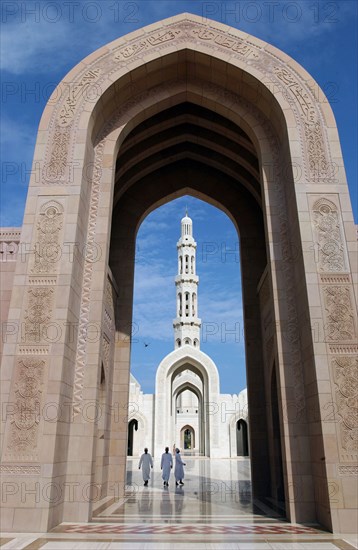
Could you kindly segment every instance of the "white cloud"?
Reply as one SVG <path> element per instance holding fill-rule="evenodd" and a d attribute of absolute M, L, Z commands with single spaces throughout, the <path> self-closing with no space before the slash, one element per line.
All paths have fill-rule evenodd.
<path fill-rule="evenodd" d="M 2 29 L 1 42 L 1 63 L 4 70 L 16 75 L 32 72 L 52 72 L 61 68 L 69 57 L 69 51 L 71 46 L 70 35 L 70 30 L 66 25 L 59 22 L 53 25 L 42 22 L 36 24 L 28 22 L 20 25 L 12 24 L 4 25 Z"/>

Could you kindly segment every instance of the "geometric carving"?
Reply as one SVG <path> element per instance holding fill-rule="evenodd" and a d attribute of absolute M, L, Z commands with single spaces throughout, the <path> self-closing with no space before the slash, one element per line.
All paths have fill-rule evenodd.
<path fill-rule="evenodd" d="M 56 272 L 56 265 L 60 257 L 59 233 L 63 223 L 63 208 L 57 201 L 50 201 L 41 207 L 37 229 L 37 240 L 35 248 L 35 262 L 31 272 L 38 274 L 47 274 Z"/>
<path fill-rule="evenodd" d="M 342 286 L 328 286 L 323 289 L 324 300 L 327 322 L 325 325 L 325 331 L 326 341 L 346 341 L 355 339 L 355 330 L 353 312 L 351 300 L 350 289 Z"/>
<path fill-rule="evenodd" d="M 87 329 L 89 321 L 90 306 L 91 286 L 93 267 L 93 261 L 87 254 L 85 258 L 82 281 L 82 292 L 79 321 L 77 349 L 75 367 L 73 405 L 73 411 L 74 415 L 78 415 L 81 410 L 81 404 L 83 396 L 83 382 L 85 369 L 87 338 Z M 102 172 L 101 168 L 104 149 L 104 141 L 102 141 L 96 149 L 90 196 L 90 209 L 87 227 L 87 247 L 91 248 L 95 244 L 95 240 L 97 213 L 99 203 L 100 187 Z"/>
<path fill-rule="evenodd" d="M 114 331 L 114 307 L 116 298 L 116 294 L 111 282 L 109 278 L 107 278 L 105 290 L 104 305 L 104 313 L 103 322 L 104 320 L 103 328 L 105 331 L 108 338 L 111 339 Z"/>
<path fill-rule="evenodd" d="M 314 203 L 313 208 L 313 218 L 318 244 L 318 265 L 319 271 L 326 272 L 339 272 L 346 271 L 346 266 L 340 220 L 338 210 L 334 203 L 325 198 L 321 198 Z"/>
<path fill-rule="evenodd" d="M 326 274 L 320 274 L 320 282 L 323 284 L 348 284 L 352 283 L 351 277 L 350 274 L 330 274 L 324 273 Z"/>
<path fill-rule="evenodd" d="M 332 361 L 333 378 L 337 387 L 336 392 L 336 401 L 338 414 L 342 421 L 340 426 L 341 436 L 341 446 L 343 450 L 350 455 L 354 455 L 358 453 L 358 357 L 335 357 Z"/>
<path fill-rule="evenodd" d="M 346 466 L 338 466 L 338 474 L 341 476 L 350 476 L 354 477 L 358 476 L 358 466 L 354 465 L 348 466 L 344 465 Z"/>
<path fill-rule="evenodd" d="M 41 465 L 24 465 L 4 464 L 0 465 L 0 474 L 3 475 L 41 475 Z"/>
<path fill-rule="evenodd" d="M 33 276 L 29 275 L 28 279 L 28 283 L 29 285 L 38 286 L 40 285 L 45 286 L 55 286 L 57 283 L 57 279 L 56 275 L 43 276 L 41 275 L 37 276 Z"/>
<path fill-rule="evenodd" d="M 39 345 L 34 346 L 20 345 L 18 351 L 19 355 L 48 355 L 49 353 L 49 346 L 37 346 Z"/>
<path fill-rule="evenodd" d="M 31 460 L 36 459 L 34 452 L 37 448 L 38 432 L 42 402 L 42 388 L 45 370 L 45 361 L 33 358 L 19 359 L 17 366 L 17 371 L 15 375 L 15 388 L 14 411 L 10 416 L 10 430 L 6 456 L 20 460 Z"/>
<path fill-rule="evenodd" d="M 44 334 L 46 334 L 46 324 L 51 318 L 52 307 L 54 288 L 38 287 L 34 287 L 27 290 L 27 306 L 25 315 L 24 332 L 24 342 L 29 343 L 40 343 Z"/>
<path fill-rule="evenodd" d="M 329 350 L 331 354 L 358 354 L 358 345 L 356 344 L 330 344 L 329 346 Z"/>

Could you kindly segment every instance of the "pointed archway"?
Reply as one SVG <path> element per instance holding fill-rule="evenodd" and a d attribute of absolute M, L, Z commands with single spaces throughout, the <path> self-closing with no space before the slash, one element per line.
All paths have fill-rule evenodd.
<path fill-rule="evenodd" d="M 36 252 L 18 260 L 9 313 L 25 327 L 21 342 L 8 340 L 4 345 L 2 370 L 4 401 L 39 404 L 42 408 L 53 399 L 65 410 L 70 402 L 73 418 L 61 418 L 49 428 L 45 419 L 12 411 L 6 423 L 2 458 L 7 482 L 20 471 L 25 483 L 35 475 L 45 482 L 91 484 L 99 419 L 88 423 L 88 403 L 99 400 L 101 363 L 109 374 L 105 401 L 107 466 L 101 489 L 107 493 L 112 483 L 124 486 L 127 433 L 127 410 L 135 235 L 140 222 L 152 209 L 178 195 L 189 192 L 220 207 L 231 217 L 240 234 L 242 259 L 251 454 L 254 496 L 266 495 L 272 474 L 266 457 L 269 450 L 266 426 L 272 358 L 276 364 L 277 404 L 287 515 L 292 522 L 318 521 L 330 529 L 346 532 L 353 528 L 347 479 L 357 458 L 354 410 L 345 389 L 355 369 L 357 319 L 350 264 L 354 231 L 337 130 L 329 104 L 316 99 L 325 96 L 299 65 L 270 45 L 231 28 L 184 13 L 113 42 L 82 61 L 62 82 L 42 116 L 34 159 L 41 171 L 41 182 L 32 174 L 21 239 Z M 72 501 L 51 499 L 33 513 L 33 527 L 38 531 L 66 520 L 85 521 L 91 519 L 93 495 L 84 503 L 79 493 Z M 20 496 L 13 495 L 6 503 L 9 530 L 21 531 L 21 516 L 16 514 Z M 38 242 L 61 246 L 71 260 L 51 263 Z M 62 328 L 57 342 L 48 342 L 45 328 L 56 321 Z M 326 428 L 327 404 L 335 402 L 339 420 Z M 343 497 L 337 503 L 328 497 L 331 486 Z M 318 324 L 319 337 L 314 339 L 310 330 Z"/>

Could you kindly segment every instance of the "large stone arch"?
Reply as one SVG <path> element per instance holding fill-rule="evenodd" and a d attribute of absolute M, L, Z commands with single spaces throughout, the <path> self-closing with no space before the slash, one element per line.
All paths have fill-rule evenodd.
<path fill-rule="evenodd" d="M 242 253 L 253 485 L 256 496 L 264 496 L 267 452 L 258 375 L 265 381 L 265 356 L 270 352 L 276 358 L 287 516 L 292 521 L 318 521 L 328 528 L 343 532 L 355 529 L 349 476 L 355 476 L 357 420 L 345 388 L 354 370 L 357 323 L 352 274 L 354 227 L 337 130 L 329 103 L 315 82 L 295 61 L 270 45 L 234 29 L 184 13 L 145 28 L 110 43 L 82 61 L 64 78 L 48 103 L 41 120 L 34 157 L 38 170 L 32 174 L 21 239 L 27 251 L 44 242 L 63 252 L 58 261 L 49 262 L 44 250 L 18 258 L 8 320 L 20 327 L 4 344 L 2 366 L 2 399 L 18 405 L 9 412 L 3 436 L 2 467 L 5 482 L 11 483 L 19 473 L 29 482 L 88 485 L 93 479 L 94 440 L 98 426 L 84 414 L 89 401 L 97 400 L 102 358 L 110 371 L 106 436 L 110 442 L 104 495 L 112 482 L 125 483 L 125 423 L 114 421 L 110 414 L 114 403 L 122 420 L 128 398 L 130 334 L 135 233 L 141 221 L 152 208 L 189 189 L 229 213 L 240 233 Z M 223 136 L 230 135 L 229 120 L 244 132 L 245 151 L 253 150 L 256 161 L 245 166 L 245 159 L 224 170 L 219 158 L 221 143 L 176 151 L 174 161 L 184 161 L 182 170 L 197 175 L 206 164 L 206 180 L 188 186 L 174 179 L 173 166 L 152 156 L 149 168 L 144 163 L 116 183 L 116 157 L 125 165 L 125 140 L 142 123 L 184 101 L 214 112 Z M 64 520 L 88 521 L 93 505 L 78 494 L 74 501 L 64 496 L 44 501 L 31 513 L 36 531 L 49 528 Z M 20 503 L 20 495 L 11 495 L 4 507 L 8 507 L 6 530 L 21 531 L 22 516 L 30 504 Z M 56 423 L 48 422 L 47 414 L 22 416 L 18 411 L 36 401 L 42 412 L 52 402 L 62 411 Z M 167 188 L 146 186 L 159 170 L 173 178 Z M 59 337 L 50 339 L 45 328 L 55 322 Z M 108 285 L 110 262 L 118 294 Z M 88 326 L 99 329 L 99 338 L 89 338 Z M 73 418 L 65 414 L 68 404 L 73 404 Z M 333 208 L 320 205 L 319 199 L 328 199 Z M 217 157 L 204 153 L 204 149 L 216 151 Z M 52 200 L 60 206 L 47 209 Z M 220 191 L 215 183 L 224 181 Z"/>
<path fill-rule="evenodd" d="M 216 366 L 209 356 L 193 346 L 184 346 L 176 349 L 165 357 L 158 367 L 156 375 L 155 398 L 155 452 L 157 456 L 162 452 L 165 445 L 172 445 L 174 416 L 172 408 L 173 384 L 175 378 L 179 373 L 189 369 L 200 377 L 202 384 L 200 394 L 203 410 L 201 440 L 204 451 L 207 456 L 217 456 L 219 449 L 219 415 L 214 406 L 219 400 L 220 389 L 218 372 Z M 191 385 L 193 390 L 196 391 L 196 385 L 187 381 L 183 384 Z"/>

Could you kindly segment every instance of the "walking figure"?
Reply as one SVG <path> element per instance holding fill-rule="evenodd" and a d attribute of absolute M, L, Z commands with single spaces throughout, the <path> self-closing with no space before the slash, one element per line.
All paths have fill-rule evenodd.
<path fill-rule="evenodd" d="M 175 465 L 175 469 L 174 473 L 176 481 L 176 485 L 184 485 L 183 481 L 184 477 L 184 470 L 183 466 L 187 465 L 182 461 L 182 459 L 180 453 L 180 451 L 177 447 L 175 458 L 176 458 Z"/>
<path fill-rule="evenodd" d="M 148 448 L 144 448 L 144 452 L 141 456 L 139 464 L 139 468 L 140 470 L 142 465 L 142 474 L 144 482 L 144 486 L 148 486 L 148 481 L 150 478 L 150 468 L 153 468 L 153 464 L 152 457 L 148 452 Z"/>
<path fill-rule="evenodd" d="M 164 486 L 169 486 L 169 483 L 168 483 L 171 471 L 173 464 L 172 454 L 170 453 L 169 452 L 169 447 L 165 447 L 165 451 L 162 455 L 161 460 L 162 478 L 164 482 Z"/>

